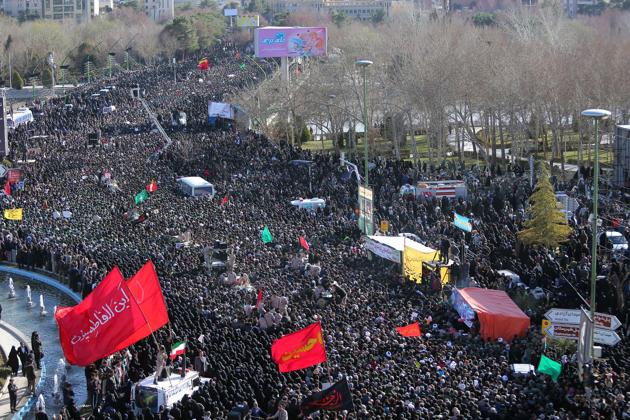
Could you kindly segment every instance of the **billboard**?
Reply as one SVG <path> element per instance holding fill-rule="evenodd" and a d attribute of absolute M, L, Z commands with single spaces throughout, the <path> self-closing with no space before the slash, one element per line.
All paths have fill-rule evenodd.
<path fill-rule="evenodd" d="M 1 115 L 0 120 L 0 158 L 8 154 L 9 150 L 8 143 L 8 137 L 7 128 L 6 113 L 7 109 L 6 106 L 5 97 L 0 95 L 0 111 Z"/>
<path fill-rule="evenodd" d="M 323 27 L 262 27 L 255 30 L 255 55 L 260 58 L 277 57 L 313 57 L 326 55 L 327 49 L 327 28 Z"/>
<path fill-rule="evenodd" d="M 238 12 L 238 10 L 236 9 L 230 9 L 226 8 L 225 10 L 224 8 L 224 16 L 227 17 L 237 16 Z"/>
<path fill-rule="evenodd" d="M 246 15 L 242 16 L 238 16 L 236 19 L 236 23 L 237 27 L 258 27 L 259 25 L 259 15 Z"/>

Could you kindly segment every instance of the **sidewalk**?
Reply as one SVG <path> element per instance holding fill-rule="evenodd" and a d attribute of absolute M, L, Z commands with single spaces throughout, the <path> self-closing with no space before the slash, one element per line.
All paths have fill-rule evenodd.
<path fill-rule="evenodd" d="M 19 347 L 19 340 L 5 328 L 11 328 L 14 330 L 16 329 L 4 321 L 0 321 L 0 346 L 7 357 L 12 346 Z M 31 394 L 27 392 L 27 381 L 25 377 L 21 376 L 21 366 L 20 369 L 20 373 L 13 379 L 18 388 L 18 402 L 17 406 L 18 410 L 29 400 Z M 9 377 L 0 393 L 0 420 L 11 419 L 14 414 L 10 412 L 10 405 L 8 389 L 8 383 Z M 37 384 L 39 380 L 40 371 L 36 371 L 36 378 L 35 383 Z"/>

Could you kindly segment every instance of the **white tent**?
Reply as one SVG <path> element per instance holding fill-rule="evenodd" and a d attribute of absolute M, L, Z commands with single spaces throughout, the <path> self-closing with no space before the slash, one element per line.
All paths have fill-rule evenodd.
<path fill-rule="evenodd" d="M 366 248 L 375 254 L 381 257 L 400 264 L 402 260 L 402 254 L 405 246 L 412 248 L 422 253 L 428 253 L 435 252 L 435 250 L 431 248 L 403 236 L 368 236 L 366 243 Z"/>

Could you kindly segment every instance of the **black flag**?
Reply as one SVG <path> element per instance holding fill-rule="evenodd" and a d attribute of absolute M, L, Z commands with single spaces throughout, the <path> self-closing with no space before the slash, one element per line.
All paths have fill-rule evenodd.
<path fill-rule="evenodd" d="M 313 394 L 309 397 L 302 401 L 301 406 L 300 405 L 302 415 L 306 416 L 311 413 L 320 410 L 337 411 L 348 410 L 350 411 L 354 409 L 352 398 L 346 379 L 345 378 L 325 390 Z"/>

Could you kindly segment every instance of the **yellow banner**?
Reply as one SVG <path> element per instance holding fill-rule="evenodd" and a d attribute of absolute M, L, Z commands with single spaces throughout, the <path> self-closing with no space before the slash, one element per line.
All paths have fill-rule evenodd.
<path fill-rule="evenodd" d="M 404 275 L 412 281 L 420 283 L 422 279 L 422 263 L 425 261 L 439 260 L 439 252 L 435 251 L 424 253 L 408 246 L 404 246 L 403 260 Z"/>
<path fill-rule="evenodd" d="M 5 209 L 4 212 L 4 218 L 8 220 L 22 220 L 23 216 L 23 210 L 22 208 L 18 208 L 16 209 Z"/>

